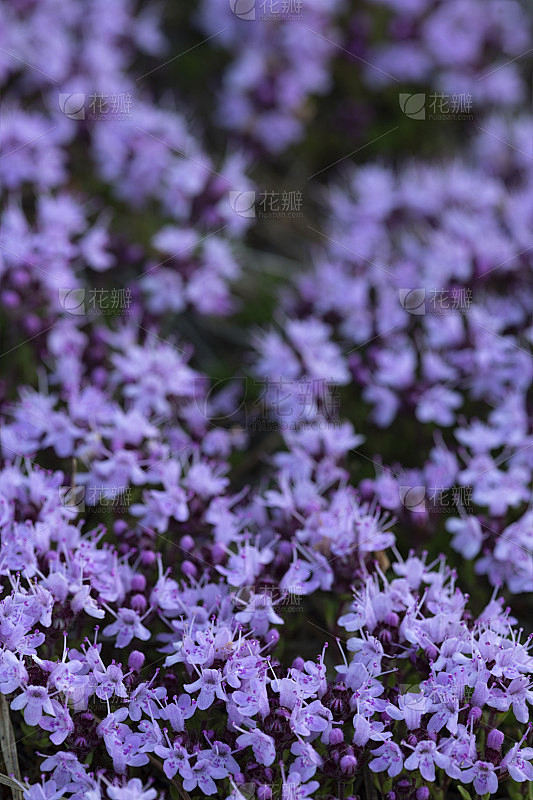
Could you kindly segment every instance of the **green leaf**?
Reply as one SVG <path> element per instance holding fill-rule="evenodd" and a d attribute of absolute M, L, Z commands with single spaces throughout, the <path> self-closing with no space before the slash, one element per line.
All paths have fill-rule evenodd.
<path fill-rule="evenodd" d="M 5 767 L 7 772 L 14 775 L 15 780 L 20 782 L 21 778 L 15 737 L 11 720 L 9 706 L 4 695 L 0 695 L 0 747 Z M 21 800 L 22 794 L 19 784 L 11 782 L 12 796 L 13 800 Z M 5 783 L 4 778 L 8 776 L 3 776 L 3 782 Z"/>
<path fill-rule="evenodd" d="M 458 784 L 457 789 L 464 800 L 472 800 L 470 793 L 463 787 L 459 785 Z"/>
<path fill-rule="evenodd" d="M 522 792 L 522 784 L 515 782 L 511 780 L 507 780 L 505 785 L 507 790 L 509 794 L 510 800 L 523 800 L 524 796 Z"/>

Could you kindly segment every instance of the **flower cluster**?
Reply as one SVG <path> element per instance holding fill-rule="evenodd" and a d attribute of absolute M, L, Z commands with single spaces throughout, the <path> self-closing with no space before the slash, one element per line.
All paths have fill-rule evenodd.
<path fill-rule="evenodd" d="M 405 94 L 420 88 L 434 96 L 435 111 L 469 116 L 473 109 L 478 116 L 497 106 L 515 107 L 527 97 L 526 81 L 516 61 L 531 52 L 532 24 L 516 0 L 369 0 L 353 9 L 349 3 L 338 0 L 324 4 L 323 0 L 263 0 L 256 2 L 203 0 L 198 18 L 199 26 L 227 56 L 217 97 L 217 121 L 254 153 L 280 154 L 307 134 L 307 125 L 320 116 L 319 95 L 330 94 L 335 87 L 331 77 L 332 70 L 345 71 L 347 86 L 353 83 L 361 88 L 357 97 L 342 98 L 332 121 L 337 128 L 349 127 L 353 133 L 376 116 L 364 92 L 394 88 Z M 400 107 L 409 112 L 400 96 Z"/>
<path fill-rule="evenodd" d="M 389 86 L 396 80 L 450 94 L 470 94 L 477 109 L 489 106 L 513 106 L 523 100 L 525 88 L 523 79 L 514 61 L 529 50 L 531 41 L 531 25 L 519 3 L 496 0 L 416 0 L 404 3 L 399 0 L 369 0 L 368 6 L 374 11 L 382 10 L 387 16 L 385 41 L 370 39 L 364 51 L 366 62 L 363 68 L 365 79 L 373 86 Z M 371 13 L 356 15 L 355 20 L 371 29 L 369 22 Z"/>
<path fill-rule="evenodd" d="M 0 137 L 0 342 L 0 786 L 16 800 L 193 800 L 208 796 L 240 800 L 417 800 L 495 796 L 521 800 L 533 781 L 533 651 L 521 597 L 533 589 L 532 329 L 531 228 L 533 213 L 532 125 L 527 117 L 488 116 L 458 154 L 399 161 L 369 159 L 331 180 L 317 161 L 319 220 L 295 220 L 296 248 L 303 234 L 317 237 L 309 266 L 288 273 L 284 234 L 254 224 L 257 177 L 280 177 L 285 149 L 307 138 L 318 96 L 344 91 L 337 70 L 345 55 L 365 92 L 395 66 L 399 80 L 450 91 L 473 91 L 490 107 L 502 92 L 508 105 L 523 97 L 517 58 L 529 45 L 528 20 L 513 0 L 370 1 L 356 11 L 349 2 L 203 2 L 198 13 L 129 1 L 12 0 L 3 4 L 0 28 L 0 82 L 3 92 Z M 204 60 L 219 63 L 228 56 L 201 98 Z M 178 62 L 192 83 L 172 84 Z M 303 148 L 290 174 L 314 159 Z M 236 207 L 234 195 L 251 197 L 249 208 Z M 213 118 L 203 110 L 218 91 Z"/>
<path fill-rule="evenodd" d="M 252 4 L 237 2 L 223 4 L 216 0 L 203 0 L 198 22 L 205 34 L 216 37 L 216 44 L 223 47 L 231 56 L 223 74 L 217 109 L 218 121 L 250 149 L 274 155 L 281 153 L 304 135 L 306 122 L 312 118 L 313 97 L 328 92 L 332 85 L 330 65 L 339 47 L 340 36 L 336 20 L 344 6 L 342 0 L 311 0 L 307 2 L 272 0 Z"/>
<path fill-rule="evenodd" d="M 519 121 L 505 128 L 501 120 L 491 120 L 485 132 L 472 142 L 470 158 L 442 163 L 413 162 L 399 170 L 366 164 L 329 191 L 330 223 L 324 233 L 326 247 L 317 253 L 314 267 L 297 280 L 297 291 L 287 304 L 288 323 L 259 337 L 257 371 L 275 382 L 281 374 L 291 378 L 291 391 L 284 392 L 284 404 L 271 392 L 270 401 L 275 414 L 286 416 L 286 406 L 296 409 L 297 421 L 309 422 L 321 415 L 320 405 L 307 404 L 305 416 L 297 399 L 311 379 L 314 386 L 342 387 L 352 383 L 371 408 L 370 416 L 379 427 L 390 427 L 400 415 L 409 414 L 428 429 L 424 466 L 413 470 L 399 463 L 384 468 L 379 454 L 373 452 L 378 475 L 371 485 L 382 506 L 391 510 L 435 527 L 443 514 L 428 514 L 428 506 L 443 506 L 442 495 L 448 491 L 447 512 L 457 513 L 445 525 L 453 535 L 453 546 L 467 558 L 480 556 L 475 568 L 488 574 L 494 586 L 505 582 L 513 592 L 533 591 L 533 562 L 529 505 L 533 463 L 529 451 L 531 440 L 527 397 L 533 373 L 530 327 L 532 288 L 528 275 L 531 258 L 526 232 L 531 214 L 531 160 L 509 157 L 507 143 L 517 131 L 531 135 L 531 126 Z M 491 175 L 486 170 L 487 153 L 499 153 L 502 163 L 492 161 Z M 473 505 L 483 510 L 481 520 L 471 514 Z M 518 510 L 525 515 L 518 521 L 508 515 Z"/>
<path fill-rule="evenodd" d="M 153 9 L 137 14 L 132 0 L 119 0 L 111 20 L 100 0 L 77 4 L 70 14 L 59 13 L 56 1 L 11 3 L 3 28 L 2 61 L 6 62 L 0 73 L 3 94 L 0 177 L 6 192 L 3 200 L 2 235 L 2 302 L 23 334 L 34 336 L 49 329 L 59 315 L 83 316 L 83 312 L 123 315 L 129 311 L 132 292 L 145 294 L 147 315 L 192 308 L 204 314 L 225 315 L 236 306 L 229 287 L 241 272 L 233 241 L 249 224 L 233 212 L 227 198 L 230 190 L 251 188 L 252 184 L 244 171 L 245 161 L 238 153 L 223 159 L 210 158 L 184 115 L 154 102 L 138 77 L 127 71 L 135 55 L 163 53 L 165 46 Z M 149 204 L 158 204 L 161 213 L 140 241 L 125 239 L 117 212 L 104 203 L 104 194 L 109 192 L 130 208 L 130 215 L 146 213 Z M 129 300 L 115 297 L 89 308 L 89 293 L 100 285 L 109 293 L 109 279 L 99 284 L 100 274 L 120 264 L 120 280 L 113 283 L 114 291 L 126 292 Z M 86 151 L 101 187 L 99 195 L 84 191 L 79 146 Z M 30 202 L 24 198 L 27 191 L 35 192 Z"/>

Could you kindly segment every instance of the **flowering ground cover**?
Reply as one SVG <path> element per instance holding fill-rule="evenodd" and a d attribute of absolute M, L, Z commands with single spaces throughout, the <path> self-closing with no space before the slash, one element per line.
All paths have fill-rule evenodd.
<path fill-rule="evenodd" d="M 0 798 L 19 800 L 253 800 L 533 800 L 533 421 L 533 123 L 530 106 L 532 10 L 515 0 L 202 0 L 195 6 L 126 0 L 0 0 Z"/>

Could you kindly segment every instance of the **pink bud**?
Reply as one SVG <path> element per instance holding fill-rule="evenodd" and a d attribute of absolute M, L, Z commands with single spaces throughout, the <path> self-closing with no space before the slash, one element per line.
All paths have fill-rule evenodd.
<path fill-rule="evenodd" d="M 91 372 L 91 379 L 92 383 L 99 387 L 105 387 L 108 381 L 108 373 L 106 369 L 102 366 L 98 366 Z"/>
<path fill-rule="evenodd" d="M 397 627 L 399 624 L 399 618 L 397 614 L 395 612 L 391 611 L 392 612 L 388 612 L 385 616 L 385 620 L 384 620 L 387 625 L 391 627 Z"/>
<path fill-rule="evenodd" d="M 186 576 L 195 578 L 199 572 L 196 567 L 190 560 L 185 560 L 181 566 L 182 571 Z"/>
<path fill-rule="evenodd" d="M 333 746 L 338 745 L 344 742 L 344 735 L 342 729 L 337 727 L 332 729 L 329 735 L 329 745 Z"/>
<path fill-rule="evenodd" d="M 138 592 L 143 592 L 146 587 L 146 579 L 144 575 L 140 574 L 137 574 L 132 577 L 131 587 L 133 591 Z"/>
<path fill-rule="evenodd" d="M 265 638 L 266 642 L 272 645 L 276 645 L 279 641 L 280 635 L 277 629 L 270 629 Z"/>
<path fill-rule="evenodd" d="M 130 603 L 131 608 L 138 612 L 142 614 L 146 610 L 147 606 L 147 601 L 144 595 L 140 594 L 136 594 L 132 596 Z"/>
<path fill-rule="evenodd" d="M 353 755 L 346 755 L 341 758 L 340 763 L 340 769 L 343 774 L 351 776 L 355 774 L 357 770 L 358 765 L 357 758 Z"/>
<path fill-rule="evenodd" d="M 505 736 L 502 732 L 497 729 L 492 729 L 489 733 L 487 739 L 487 747 L 499 753 L 503 744 Z"/>
<path fill-rule="evenodd" d="M 475 706 L 470 709 L 468 716 L 468 721 L 469 723 L 473 719 L 474 723 L 478 721 L 482 716 L 482 711 L 480 707 Z"/>
<path fill-rule="evenodd" d="M 194 549 L 195 543 L 193 538 L 189 535 L 184 535 L 180 540 L 180 547 L 185 550 L 190 551 Z"/>
<path fill-rule="evenodd" d="M 156 556 L 154 552 L 149 550 L 143 550 L 141 553 L 141 561 L 145 566 L 149 566 L 154 564 L 156 560 Z"/>
<path fill-rule="evenodd" d="M 128 528 L 127 524 L 124 520 L 120 519 L 114 522 L 113 529 L 115 534 L 120 535 L 124 533 Z"/>
<path fill-rule="evenodd" d="M 211 548 L 211 558 L 214 564 L 219 564 L 223 562 L 226 556 L 226 551 L 218 544 L 214 544 Z"/>
<path fill-rule="evenodd" d="M 11 290 L 5 290 L 2 294 L 2 302 L 5 307 L 10 309 L 18 307 L 20 304 L 20 299 L 19 295 L 15 292 Z"/>
<path fill-rule="evenodd" d="M 145 655 L 139 651 L 135 650 L 130 653 L 128 660 L 128 665 L 129 669 L 138 672 L 142 669 L 145 659 Z"/>

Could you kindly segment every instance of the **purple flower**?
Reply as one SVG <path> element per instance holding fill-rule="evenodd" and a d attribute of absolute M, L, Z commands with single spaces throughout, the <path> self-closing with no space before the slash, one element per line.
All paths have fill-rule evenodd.
<path fill-rule="evenodd" d="M 268 766 L 272 764 L 276 756 L 276 750 L 274 740 L 269 736 L 258 729 L 253 729 L 246 731 L 236 726 L 236 730 L 243 731 L 241 735 L 236 740 L 239 747 L 243 748 L 251 746 L 255 757 L 258 763 Z"/>
<path fill-rule="evenodd" d="M 428 709 L 428 699 L 420 693 L 409 692 L 398 697 L 398 708 L 390 704 L 386 705 L 385 712 L 394 719 L 401 719 L 405 720 L 406 725 L 409 730 L 415 729 L 420 727 L 421 719 Z"/>
<path fill-rule="evenodd" d="M 499 710 L 506 711 L 511 707 L 518 721 L 523 723 L 527 723 L 529 719 L 529 712 L 527 707 L 527 703 L 533 703 L 533 692 L 531 689 L 531 683 L 528 677 L 521 676 L 513 679 L 506 689 L 494 688 L 487 702 L 490 706 Z"/>
<path fill-rule="evenodd" d="M 452 518 L 446 521 L 446 528 L 453 536 L 452 541 L 452 545 L 464 558 L 469 559 L 474 558 L 480 551 L 483 540 L 482 528 L 478 519 L 471 515 L 465 515 L 460 518 Z"/>
<path fill-rule="evenodd" d="M 203 794 L 210 796 L 216 793 L 217 788 L 211 774 L 211 765 L 209 759 L 198 757 L 196 763 L 192 766 L 188 763 L 184 764 L 180 769 L 180 774 L 183 779 L 183 786 L 185 790 L 189 792 L 193 790 L 197 787 L 201 790 Z"/>
<path fill-rule="evenodd" d="M 103 700 L 107 700 L 115 696 L 123 698 L 127 698 L 127 690 L 123 682 L 123 673 L 120 667 L 114 663 L 104 669 L 97 669 L 94 673 L 98 683 L 95 691 L 98 697 Z"/>
<path fill-rule="evenodd" d="M 185 690 L 190 693 L 200 690 L 200 693 L 197 699 L 197 706 L 200 710 L 204 710 L 210 707 L 213 703 L 216 697 L 222 700 L 227 699 L 223 686 L 224 679 L 218 669 L 205 668 L 199 673 L 200 677 L 194 682 L 189 684 L 184 684 Z"/>
<path fill-rule="evenodd" d="M 274 555 L 271 549 L 267 547 L 260 549 L 246 541 L 239 548 L 238 553 L 231 553 L 229 558 L 228 567 L 217 566 L 218 572 L 223 575 L 231 586 L 239 587 L 247 585 L 255 585 L 256 579 L 260 573 L 264 565 L 269 564 L 272 560 Z"/>
<path fill-rule="evenodd" d="M 161 715 L 162 719 L 168 720 L 174 731 L 179 732 L 184 730 L 185 720 L 190 718 L 194 713 L 196 709 L 196 703 L 192 702 L 189 695 L 180 695 L 178 699 L 174 698 L 174 702 L 167 705 L 161 710 Z"/>
<path fill-rule="evenodd" d="M 74 724 L 71 718 L 67 705 L 63 706 L 52 698 L 52 704 L 55 715 L 54 717 L 42 717 L 39 724 L 44 730 L 48 730 L 51 734 L 50 739 L 54 744 L 59 745 L 63 743 L 67 737 L 74 729 Z"/>
<path fill-rule="evenodd" d="M 297 756 L 291 768 L 291 772 L 296 772 L 300 775 L 303 782 L 310 780 L 315 774 L 317 770 L 322 764 L 322 758 L 312 746 L 311 744 L 300 739 L 291 746 L 291 753 Z"/>
<path fill-rule="evenodd" d="M 8 694 L 14 691 L 27 681 L 27 673 L 23 661 L 18 658 L 14 653 L 9 650 L 4 650 L 0 656 L 0 691 L 4 694 Z"/>
<path fill-rule="evenodd" d="M 55 711 L 48 693 L 47 687 L 30 685 L 23 690 L 21 694 L 17 695 L 11 703 L 12 710 L 20 710 L 24 709 L 24 717 L 26 724 L 34 726 L 40 724 L 43 714 L 46 713 L 55 716 Z"/>
<path fill-rule="evenodd" d="M 107 792 L 110 800 L 155 800 L 157 793 L 156 789 L 147 789 L 143 788 L 141 780 L 137 778 L 132 778 L 125 784 L 121 786 L 112 785 L 108 787 Z"/>
<path fill-rule="evenodd" d="M 304 783 L 301 775 L 296 770 L 291 772 L 287 778 L 283 777 L 282 791 L 281 800 L 293 800 L 298 797 L 298 800 L 310 800 L 312 794 L 321 786 L 317 780 Z"/>
<path fill-rule="evenodd" d="M 488 793 L 492 794 L 496 792 L 498 788 L 498 779 L 496 774 L 494 765 L 490 762 L 476 761 L 474 765 L 462 773 L 461 780 L 466 783 L 473 781 L 475 790 L 478 795 L 482 796 Z"/>
<path fill-rule="evenodd" d="M 439 752 L 434 741 L 428 740 L 417 742 L 412 754 L 406 758 L 405 763 L 406 769 L 411 770 L 418 769 L 421 775 L 425 780 L 435 782 L 435 765 L 443 769 L 447 767 L 449 763 L 449 758 L 445 755 Z"/>
<path fill-rule="evenodd" d="M 369 769 L 374 772 L 382 772 L 386 771 L 390 777 L 396 777 L 402 771 L 403 765 L 403 758 L 401 750 L 397 744 L 389 741 L 384 743 L 375 750 L 371 751 L 371 756 L 375 757 L 369 764 Z"/>
<path fill-rule="evenodd" d="M 59 800 L 59 798 L 63 797 L 66 789 L 66 787 L 58 787 L 58 786 L 55 780 L 44 781 L 40 784 L 35 784 L 25 789 L 23 795 L 25 800 Z"/>
<path fill-rule="evenodd" d="M 189 755 L 184 747 L 175 742 L 172 746 L 167 746 L 159 744 L 154 747 L 154 752 L 164 760 L 163 769 L 167 778 L 172 779 L 178 771 L 182 774 L 182 770 L 188 767 L 188 763 Z"/>
<path fill-rule="evenodd" d="M 527 747 L 521 749 L 518 743 L 510 749 L 503 759 L 500 765 L 502 770 L 507 769 L 512 779 L 518 782 L 533 781 L 533 764 L 531 763 L 533 759 L 533 748 Z"/>
<path fill-rule="evenodd" d="M 116 636 L 116 648 L 123 648 L 130 644 L 133 638 L 137 638 L 143 641 L 148 641 L 150 637 L 150 632 L 142 623 L 140 618 L 135 610 L 127 608 L 120 608 L 116 615 L 116 621 L 105 627 L 102 634 L 109 636 Z"/>

